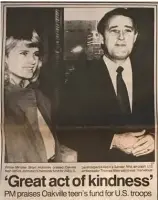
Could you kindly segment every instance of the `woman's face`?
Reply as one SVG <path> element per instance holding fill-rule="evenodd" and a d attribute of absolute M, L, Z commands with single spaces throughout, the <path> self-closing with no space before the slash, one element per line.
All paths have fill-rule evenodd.
<path fill-rule="evenodd" d="M 39 55 L 39 48 L 37 47 L 31 47 L 29 46 L 30 42 L 29 41 L 21 40 L 19 41 L 18 41 L 15 47 L 11 49 L 7 57 L 6 58 L 6 62 L 8 66 L 9 71 L 16 76 L 25 79 L 31 79 L 33 76 L 36 70 L 39 65 L 40 60 Z"/>

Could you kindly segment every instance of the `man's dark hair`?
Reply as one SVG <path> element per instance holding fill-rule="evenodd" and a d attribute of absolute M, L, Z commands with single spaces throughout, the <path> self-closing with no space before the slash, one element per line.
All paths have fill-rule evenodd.
<path fill-rule="evenodd" d="M 123 8 L 117 8 L 105 14 L 101 20 L 99 22 L 97 28 L 98 32 L 104 36 L 104 32 L 108 22 L 110 18 L 112 18 L 114 16 L 119 15 L 131 18 L 132 20 L 135 31 L 136 33 L 138 30 L 137 25 L 134 17 L 132 11 L 132 9 L 128 8 L 127 9 Z"/>

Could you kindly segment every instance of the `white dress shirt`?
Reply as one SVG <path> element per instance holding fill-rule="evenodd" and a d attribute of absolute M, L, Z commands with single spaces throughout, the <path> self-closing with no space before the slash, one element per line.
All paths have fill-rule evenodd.
<path fill-rule="evenodd" d="M 117 73 L 116 71 L 119 66 L 123 67 L 124 71 L 123 69 L 122 76 L 124 81 L 126 85 L 127 90 L 129 98 L 130 106 L 132 112 L 133 91 L 133 83 L 132 79 L 133 81 L 132 70 L 131 63 L 129 58 L 127 58 L 123 64 L 119 65 L 114 62 L 104 55 L 103 58 L 104 61 L 107 67 L 109 74 L 111 78 L 112 83 L 116 94 L 117 94 Z"/>

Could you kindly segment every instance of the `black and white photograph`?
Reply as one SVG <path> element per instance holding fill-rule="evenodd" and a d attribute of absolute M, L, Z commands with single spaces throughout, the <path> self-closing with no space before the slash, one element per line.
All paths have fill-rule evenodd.
<path fill-rule="evenodd" d="M 4 129 L 3 127 L 4 143 L 4 163 L 66 163 L 89 162 L 155 162 L 156 125 L 157 121 L 156 92 L 157 77 L 156 72 L 156 42 L 157 38 L 156 29 L 156 10 L 154 6 L 133 5 L 129 3 L 119 4 L 88 5 L 64 6 L 60 5 L 34 6 L 27 6 L 5 6 L 4 15 L 3 48 L 2 84 L 2 98 Z"/>

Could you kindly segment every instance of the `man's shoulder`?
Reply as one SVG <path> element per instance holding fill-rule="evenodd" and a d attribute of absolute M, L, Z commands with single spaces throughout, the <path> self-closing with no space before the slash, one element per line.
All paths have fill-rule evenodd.
<path fill-rule="evenodd" d="M 82 65 L 79 63 L 76 64 L 73 71 L 71 73 L 68 77 L 66 84 L 66 86 L 70 86 L 71 84 L 71 87 L 75 87 L 75 85 L 83 85 L 88 83 L 89 82 L 96 76 L 98 77 L 104 70 L 105 66 L 105 64 L 102 58 L 98 59 L 88 60 L 84 60 L 84 62 L 82 62 Z"/>
<path fill-rule="evenodd" d="M 104 64 L 103 58 L 101 56 L 99 59 L 88 60 L 87 59 L 86 64 L 88 68 L 93 68 L 98 67 Z"/>
<path fill-rule="evenodd" d="M 92 71 L 96 72 L 94 71 L 99 71 L 99 69 L 104 68 L 102 67 L 106 65 L 105 64 L 102 58 L 102 56 L 100 59 L 86 60 L 82 63 L 82 66 L 77 64 L 75 68 L 75 73 L 73 74 L 77 73 L 75 74 L 85 74 L 85 76 L 87 72 L 88 74 L 94 72 Z"/>
<path fill-rule="evenodd" d="M 81 62 L 76 63 L 75 67 L 74 65 L 74 70 L 69 74 L 67 78 L 67 82 L 66 85 L 73 82 L 75 83 L 80 82 L 78 83 L 82 83 L 85 81 L 83 80 L 88 81 L 87 79 L 91 76 L 96 74 L 103 65 L 103 63 L 102 59 L 98 59 L 100 60 L 86 60 L 82 61 L 82 65 Z"/>

